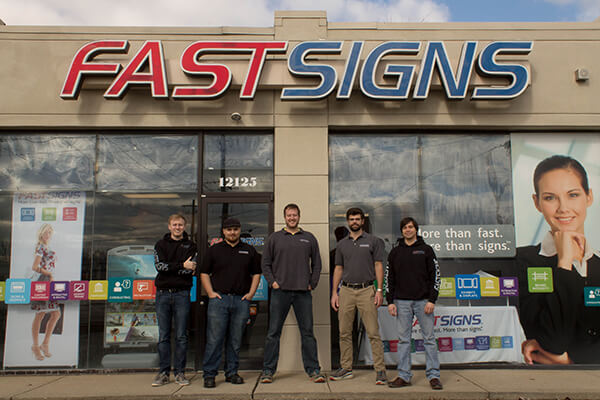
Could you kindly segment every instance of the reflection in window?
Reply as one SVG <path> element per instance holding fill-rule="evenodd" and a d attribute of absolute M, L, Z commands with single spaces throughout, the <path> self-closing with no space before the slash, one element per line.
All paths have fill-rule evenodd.
<path fill-rule="evenodd" d="M 345 210 L 352 206 L 362 206 L 369 215 L 367 229 L 385 239 L 388 251 L 400 235 L 399 222 L 405 216 L 411 215 L 424 225 L 512 224 L 513 218 L 509 135 L 372 135 L 329 135 L 330 200 L 330 222 L 333 228 L 345 225 Z"/>
<path fill-rule="evenodd" d="M 35 135 L 21 136 L 0 136 L 0 189 L 20 191 L 63 189 L 82 190 L 93 190 L 93 172 L 95 157 L 95 137 L 88 135 Z"/>
<path fill-rule="evenodd" d="M 161 192 L 185 190 L 191 192 L 197 191 L 197 136 L 148 136 L 122 134 L 113 136 L 101 136 L 99 144 L 98 167 L 98 174 L 97 178 L 98 190 L 111 191 L 150 191 Z"/>
<path fill-rule="evenodd" d="M 252 192 L 273 191 L 273 136 L 268 134 L 206 134 L 204 138 L 203 192 L 231 191 Z"/>

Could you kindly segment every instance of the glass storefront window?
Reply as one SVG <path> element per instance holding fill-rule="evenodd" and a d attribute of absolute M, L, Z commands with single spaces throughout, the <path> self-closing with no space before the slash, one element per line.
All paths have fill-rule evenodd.
<path fill-rule="evenodd" d="M 196 193 L 171 192 L 167 194 L 136 195 L 132 197 L 130 193 L 100 193 L 96 195 L 95 202 L 93 254 L 93 268 L 91 272 L 91 279 L 98 280 L 123 277 L 139 280 L 153 280 L 156 274 L 153 255 L 154 244 L 168 232 L 167 221 L 170 214 L 179 213 L 185 216 L 188 222 L 186 229 L 189 235 L 195 236 L 191 222 L 196 216 Z M 89 341 L 87 355 L 89 368 L 145 368 L 158 366 L 156 347 L 158 331 L 154 309 L 154 300 L 139 300 L 128 303 L 90 302 Z M 190 341 L 188 347 L 188 365 L 193 366 L 194 341 Z"/>
<path fill-rule="evenodd" d="M 197 188 L 197 147 L 197 136 L 182 136 L 168 135 L 156 136 L 124 134 L 120 135 L 104 135 L 99 137 L 97 186 L 99 191 L 127 191 L 164 192 L 185 190 L 191 192 L 195 192 Z"/>
<path fill-rule="evenodd" d="M 364 135 L 330 135 L 329 143 L 330 203 L 330 222 L 333 230 L 338 226 L 345 226 L 345 210 L 352 206 L 362 206 L 369 214 L 368 229 L 384 239 L 388 252 L 401 234 L 398 222 L 405 216 L 413 216 L 423 226 L 512 225 L 513 217 L 509 135 Z"/>
<path fill-rule="evenodd" d="M 239 134 L 217 133 L 204 135 L 203 160 L 203 192 L 269 192 L 273 190 L 273 136 L 269 134 Z"/>
<path fill-rule="evenodd" d="M 513 203 L 510 146 L 510 135 L 494 134 L 479 135 L 457 134 L 337 134 L 329 136 L 330 224 L 332 235 L 339 226 L 346 227 L 345 211 L 352 206 L 361 207 L 367 214 L 365 229 L 385 240 L 386 252 L 390 252 L 401 236 L 400 220 L 410 215 L 419 222 L 422 234 L 435 250 L 438 256 L 442 277 L 452 277 L 457 274 L 471 274 L 481 270 L 499 277 L 511 269 L 514 246 Z M 475 233 L 484 229 L 502 232 L 513 245 L 509 250 L 492 255 L 485 251 L 477 251 L 478 247 L 452 248 L 452 234 L 463 235 Z M 514 298 L 489 297 L 471 301 L 473 305 L 504 305 L 515 302 Z M 332 323 L 332 363 L 336 365 L 339 349 L 336 323 Z M 355 331 L 358 337 L 356 352 L 361 347 L 366 335 L 358 326 Z M 439 298 L 437 304 L 454 306 L 459 303 L 455 298 Z M 445 238 L 451 236 L 445 242 L 435 243 L 434 236 L 436 232 Z M 335 237 L 330 238 L 331 248 L 335 248 Z M 358 356 L 358 364 L 365 362 Z"/>
<path fill-rule="evenodd" d="M 93 172 L 95 160 L 95 137 L 91 135 L 58 135 L 0 135 L 0 189 L 17 191 L 32 190 L 51 190 L 56 189 L 89 190 L 93 189 Z"/>

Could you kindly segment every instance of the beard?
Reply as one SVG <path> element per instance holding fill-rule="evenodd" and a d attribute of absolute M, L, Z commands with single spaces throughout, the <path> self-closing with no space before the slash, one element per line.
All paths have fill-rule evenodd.
<path fill-rule="evenodd" d="M 356 232 L 362 229 L 362 226 L 360 225 L 353 224 L 355 225 L 350 225 L 349 227 L 352 232 Z"/>

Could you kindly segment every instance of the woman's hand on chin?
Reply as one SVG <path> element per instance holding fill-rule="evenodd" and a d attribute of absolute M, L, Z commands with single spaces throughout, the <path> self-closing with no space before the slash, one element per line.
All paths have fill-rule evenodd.
<path fill-rule="evenodd" d="M 576 260 L 582 260 L 584 255 L 586 240 L 584 234 L 572 231 L 556 231 L 552 233 L 558 256 L 558 267 L 568 270 L 571 270 L 573 262 Z"/>

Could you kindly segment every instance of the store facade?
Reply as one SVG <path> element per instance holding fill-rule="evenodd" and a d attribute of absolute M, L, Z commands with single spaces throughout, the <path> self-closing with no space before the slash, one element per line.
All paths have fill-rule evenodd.
<path fill-rule="evenodd" d="M 443 363 L 507 362 L 521 364 L 520 343 L 525 340 L 517 314 L 522 292 L 557 293 L 558 285 L 528 289 L 529 277 L 515 266 L 516 248 L 541 242 L 548 228 L 532 201 L 532 171 L 540 160 L 558 153 L 578 159 L 586 169 L 592 190 L 600 185 L 600 107 L 595 100 L 600 90 L 595 74 L 600 61 L 600 23 L 491 23 L 459 24 L 331 23 L 324 12 L 276 12 L 273 28 L 154 28 L 0 27 L 0 89 L 0 176 L 1 228 L 0 281 L 4 281 L 0 331 L 3 368 L 153 368 L 156 362 L 155 325 L 151 295 L 142 290 L 152 278 L 152 245 L 165 233 L 167 216 L 178 211 L 188 218 L 188 232 L 206 246 L 218 240 L 221 219 L 232 215 L 242 220 L 244 240 L 261 249 L 269 232 L 283 227 L 282 207 L 291 201 L 301 206 L 301 225 L 318 237 L 324 268 L 314 298 L 315 330 L 323 369 L 337 366 L 336 325 L 329 306 L 330 252 L 335 246 L 334 229 L 345 224 L 345 209 L 360 205 L 368 214 L 368 230 L 383 238 L 388 253 L 400 235 L 399 220 L 410 214 L 421 223 L 421 233 L 438 253 L 443 279 L 438 331 Z M 61 318 L 49 340 L 57 351 L 40 361 L 30 354 L 34 294 L 39 299 L 58 298 Z M 53 226 L 50 248 L 55 256 L 56 277 L 45 293 L 33 294 L 31 263 L 42 226 Z M 243 367 L 259 369 L 268 318 L 268 295 L 255 300 L 242 354 Z M 292 370 L 301 365 L 298 330 L 290 315 L 282 337 L 280 369 Z M 200 291 L 193 307 L 189 367 L 201 368 L 204 301 Z M 587 209 L 586 237 L 592 249 L 600 249 L 600 233 L 593 232 L 600 213 L 593 202 Z M 387 361 L 394 364 L 394 328 L 381 309 Z M 600 355 L 595 338 L 600 327 L 587 326 L 592 354 Z M 359 364 L 369 363 L 369 350 L 358 343 Z M 126 290 L 123 278 L 132 285 L 131 293 L 113 292 L 117 281 Z M 60 281 L 72 292 L 64 301 L 59 297 Z M 590 274 L 585 286 L 594 292 L 599 285 Z M 585 312 L 596 312 L 592 299 L 585 298 Z M 72 297 L 84 284 L 88 299 Z M 26 302 L 14 290 L 20 286 L 28 291 Z M 92 290 L 98 283 L 101 293 L 93 300 Z M 415 359 L 419 362 L 419 342 L 415 342 Z M 45 320 L 38 335 L 45 338 Z M 545 264 L 526 267 L 552 268 Z"/>

